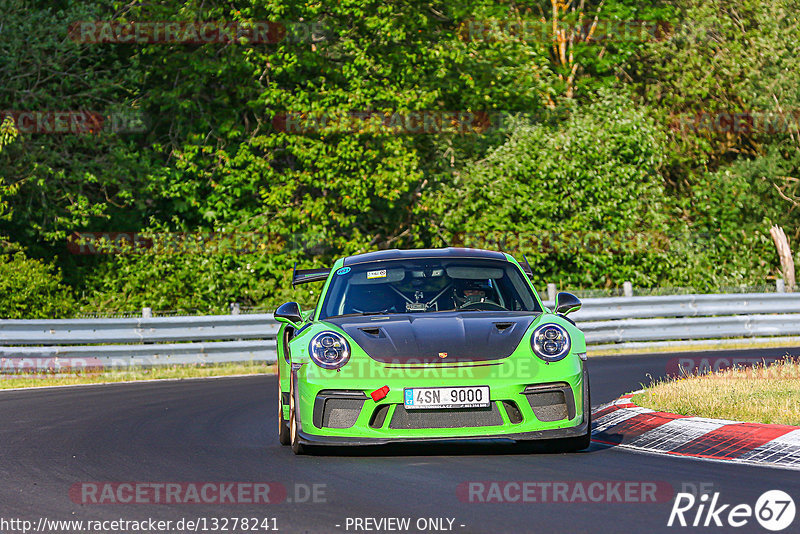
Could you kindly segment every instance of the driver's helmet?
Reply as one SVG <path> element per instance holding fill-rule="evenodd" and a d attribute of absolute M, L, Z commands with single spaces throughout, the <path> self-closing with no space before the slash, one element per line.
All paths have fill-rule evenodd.
<path fill-rule="evenodd" d="M 462 307 L 472 303 L 483 302 L 489 294 L 491 296 L 491 287 L 487 280 L 472 280 L 456 279 L 454 282 L 454 299 L 458 307 Z"/>

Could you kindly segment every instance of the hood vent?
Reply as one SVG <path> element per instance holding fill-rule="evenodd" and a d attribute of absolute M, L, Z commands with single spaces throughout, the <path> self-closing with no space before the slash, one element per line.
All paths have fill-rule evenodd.
<path fill-rule="evenodd" d="M 375 337 L 379 337 L 381 333 L 381 331 L 379 327 L 360 327 L 359 330 L 371 336 Z"/>
<path fill-rule="evenodd" d="M 513 328 L 513 326 L 517 323 L 509 322 L 495 322 L 494 325 L 497 330 L 502 333 L 509 329 L 509 328 Z"/>

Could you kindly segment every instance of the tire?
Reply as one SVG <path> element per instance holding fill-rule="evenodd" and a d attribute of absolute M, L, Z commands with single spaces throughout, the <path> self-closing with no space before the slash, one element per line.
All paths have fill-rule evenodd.
<path fill-rule="evenodd" d="M 290 437 L 290 441 L 292 452 L 296 455 L 302 455 L 307 453 L 307 447 L 300 442 L 297 426 L 297 410 L 295 400 L 294 382 L 290 377 L 290 419 L 289 423 Z"/>
<path fill-rule="evenodd" d="M 577 452 L 589 448 L 591 443 L 591 435 L 592 431 L 591 418 L 591 398 L 590 389 L 587 375 L 586 396 L 584 399 L 584 403 L 589 405 L 587 420 L 587 430 L 586 434 L 576 437 L 563 439 L 560 443 L 562 448 L 565 452 Z"/>
<path fill-rule="evenodd" d="M 577 452 L 589 448 L 591 441 L 591 422 L 589 425 L 589 429 L 585 435 L 561 440 L 560 447 L 564 452 Z"/>
<path fill-rule="evenodd" d="M 283 412 L 282 392 L 280 378 L 278 374 L 278 396 L 277 401 L 278 411 L 278 415 L 277 419 L 278 423 L 278 434 L 280 445 L 286 446 L 290 444 L 290 431 L 288 422 L 284 419 Z"/>

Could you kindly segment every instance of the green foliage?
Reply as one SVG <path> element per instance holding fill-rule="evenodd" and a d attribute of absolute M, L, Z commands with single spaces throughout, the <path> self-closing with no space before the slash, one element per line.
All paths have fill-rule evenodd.
<path fill-rule="evenodd" d="M 778 256 L 768 230 L 775 223 L 785 225 L 791 243 L 797 243 L 797 215 L 787 208 L 789 203 L 778 197 L 769 203 L 764 200 L 775 196 L 777 181 L 786 176 L 797 175 L 800 164 L 800 158 L 796 152 L 792 161 L 774 145 L 766 148 L 766 154 L 757 158 L 737 160 L 731 165 L 715 172 L 702 174 L 691 187 L 691 195 L 680 198 L 680 210 L 691 219 L 686 223 L 698 237 L 691 253 L 687 254 L 686 277 L 690 277 L 699 287 L 710 287 L 746 285 L 781 277 Z"/>
<path fill-rule="evenodd" d="M 647 104 L 655 109 L 672 131 L 666 153 L 665 184 L 675 201 L 680 222 L 703 238 L 688 248 L 687 273 L 696 284 L 717 287 L 721 284 L 759 284 L 780 275 L 775 251 L 767 230 L 773 223 L 783 226 L 796 244 L 800 222 L 796 208 L 800 197 L 800 145 L 797 137 L 800 94 L 797 89 L 800 66 L 796 44 L 800 38 L 797 0 L 717 0 L 713 2 L 682 0 L 676 2 L 675 34 L 670 39 L 646 45 L 634 73 Z"/>
<path fill-rule="evenodd" d="M 680 189 L 707 170 L 713 171 L 743 157 L 759 157 L 767 151 L 769 145 L 779 145 L 788 153 L 797 153 L 797 111 L 800 106 L 800 93 L 797 89 L 800 66 L 796 43 L 800 40 L 800 25 L 797 18 L 800 3 L 796 0 L 717 0 L 710 2 L 699 0 L 680 0 L 676 3 L 675 33 L 670 39 L 650 43 L 644 48 L 634 74 L 639 80 L 646 101 L 659 111 L 674 131 L 668 154 L 669 164 L 667 179 Z M 794 129 L 775 129 L 756 124 L 751 128 L 709 128 L 704 122 L 705 117 L 715 124 L 720 113 L 744 113 L 757 118 L 769 112 L 785 118 L 793 117 Z"/>
<path fill-rule="evenodd" d="M 58 318 L 70 316 L 74 309 L 75 303 L 69 289 L 61 284 L 61 274 L 57 268 L 39 260 L 28 258 L 21 252 L 13 254 L 0 254 L 0 318 L 8 319 L 25 318 Z"/>
<path fill-rule="evenodd" d="M 106 264 L 92 274 L 87 284 L 94 291 L 86 297 L 91 304 L 86 311 L 102 310 L 123 312 L 148 307 L 158 310 L 198 311 L 202 313 L 229 313 L 228 305 L 234 301 L 249 307 L 269 299 L 272 284 L 265 284 L 272 274 L 264 270 L 254 257 L 250 262 L 245 257 L 223 254 L 204 255 L 198 254 L 178 254 L 149 252 L 141 254 L 120 255 L 113 263 Z"/>
<path fill-rule="evenodd" d="M 628 279 L 640 285 L 653 285 L 662 281 L 668 269 L 664 254 L 654 254 L 649 247 L 665 241 L 668 228 L 660 177 L 665 138 L 645 109 L 638 109 L 624 96 L 604 91 L 595 102 L 575 110 L 565 121 L 552 124 L 517 121 L 507 142 L 482 160 L 467 167 L 461 175 L 445 188 L 435 209 L 442 212 L 443 228 L 452 235 L 464 230 L 468 236 L 480 236 L 485 233 L 513 235 L 510 252 L 528 254 L 539 284 L 558 279 L 561 284 L 593 287 L 619 284 Z"/>
<path fill-rule="evenodd" d="M 57 265 L 85 311 L 130 310 L 140 308 L 224 311 L 230 301 L 270 308 L 289 298 L 313 305 L 314 288 L 289 288 L 291 266 L 328 265 L 337 256 L 390 247 L 440 246 L 473 235 L 471 243 L 529 254 L 540 281 L 580 287 L 613 287 L 628 279 L 641 286 L 682 285 L 708 291 L 729 284 L 764 284 L 778 273 L 767 229 L 781 223 L 794 241 L 798 227 L 800 149 L 796 132 L 738 132 L 734 135 L 675 129 L 675 124 L 704 112 L 762 110 L 789 113 L 799 109 L 797 0 L 654 0 L 540 0 L 521 5 L 487 0 L 382 2 L 378 0 L 349 0 L 302 3 L 279 0 L 198 0 L 153 3 L 7 0 L 2 4 L 3 36 L 0 45 L 0 110 L 54 111 L 69 110 L 143 114 L 147 130 L 128 134 L 111 131 L 79 135 L 0 132 L 0 234 L 4 246 Z M 295 31 L 276 43 L 77 43 L 67 35 L 71 22 L 88 21 L 280 21 Z M 258 250 L 79 255 L 65 254 L 65 237 L 81 231 L 251 234 L 265 235 Z M 300 134 L 279 127 L 282 114 L 303 114 L 311 120 L 360 112 L 403 113 L 449 111 L 517 116 L 504 128 L 469 134 L 397 134 L 373 122 L 346 128 L 328 127 Z M 669 36 L 635 32 L 640 21 L 668 21 L 673 29 Z M 595 18 L 601 23 L 592 39 L 574 29 Z"/>
<path fill-rule="evenodd" d="M 15 184 L 8 184 L 2 174 L 0 174 L 0 220 L 9 220 L 11 217 L 11 212 L 8 201 L 8 198 L 16 194 L 19 187 Z M 8 145 L 17 137 L 18 133 L 14 125 L 14 121 L 10 118 L 6 118 L 0 125 L 0 152 L 2 152 L 4 146 Z M 5 239 L 1 234 L 0 241 Z"/>

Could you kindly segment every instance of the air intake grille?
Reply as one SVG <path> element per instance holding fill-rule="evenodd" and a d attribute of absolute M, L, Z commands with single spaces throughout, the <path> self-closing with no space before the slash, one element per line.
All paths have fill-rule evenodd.
<path fill-rule="evenodd" d="M 511 423 L 516 424 L 523 422 L 523 417 L 516 403 L 512 401 L 508 401 L 504 400 L 502 402 Z"/>
<path fill-rule="evenodd" d="M 363 392 L 342 390 L 324 390 L 319 392 L 315 400 L 313 417 L 316 428 L 349 428 L 354 425 L 363 407 L 366 397 Z"/>
<path fill-rule="evenodd" d="M 440 409 L 406 410 L 403 405 L 397 405 L 389 425 L 390 429 L 422 429 L 500 426 L 503 422 L 497 404 L 493 402 L 491 408 L 449 409 Z"/>
<path fill-rule="evenodd" d="M 333 398 L 326 400 L 323 415 L 323 426 L 330 428 L 349 428 L 354 425 L 360 413 L 364 401 L 356 399 L 339 399 Z"/>
<path fill-rule="evenodd" d="M 575 404 L 571 389 L 567 383 L 553 383 L 528 386 L 523 393 L 526 397 L 533 412 L 537 419 L 543 422 L 549 422 L 575 418 Z"/>
<path fill-rule="evenodd" d="M 372 428 L 382 428 L 387 414 L 390 406 L 388 403 L 383 405 L 379 405 L 375 410 L 371 418 L 369 426 Z"/>
<path fill-rule="evenodd" d="M 567 406 L 562 392 L 558 391 L 528 395 L 528 399 L 535 416 L 541 421 L 549 422 L 567 419 Z"/>

